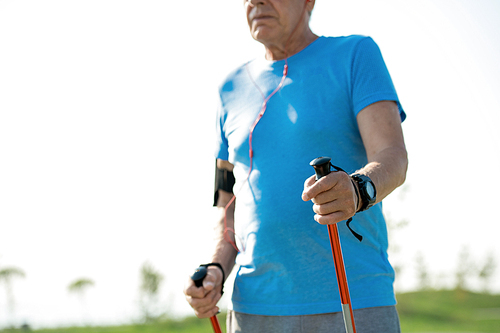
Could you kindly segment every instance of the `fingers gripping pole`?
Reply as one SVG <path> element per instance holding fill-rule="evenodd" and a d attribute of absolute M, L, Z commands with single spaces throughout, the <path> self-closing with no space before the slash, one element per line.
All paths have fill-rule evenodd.
<path fill-rule="evenodd" d="M 207 274 L 207 268 L 205 267 L 199 266 L 195 271 L 191 278 L 194 282 L 196 286 L 196 287 L 200 287 L 203 285 L 203 281 Z M 210 318 L 210 319 L 213 329 L 215 333 L 222 333 L 218 319 L 216 315 L 215 315 Z"/>
<path fill-rule="evenodd" d="M 342 312 L 347 333 L 356 333 L 353 312 L 349 292 L 342 252 L 337 224 L 328 225 L 330 241 L 337 279 L 339 290 L 342 306 Z M 330 173 L 330 164 L 331 158 L 327 157 L 318 157 L 309 164 L 314 167 L 316 174 L 316 181 Z"/>

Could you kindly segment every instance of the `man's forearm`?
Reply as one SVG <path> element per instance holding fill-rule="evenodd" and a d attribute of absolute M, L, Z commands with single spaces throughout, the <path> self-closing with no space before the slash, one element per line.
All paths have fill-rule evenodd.
<path fill-rule="evenodd" d="M 384 149 L 376 154 L 369 157 L 369 163 L 364 167 L 356 172 L 362 174 L 367 175 L 374 182 L 377 192 L 377 203 L 381 201 L 395 189 L 405 182 L 408 163 L 406 148 L 397 146 Z"/>
<path fill-rule="evenodd" d="M 224 220 L 225 211 L 224 207 L 232 199 L 232 194 L 219 190 L 219 197 L 217 205 L 220 213 L 220 218 L 217 222 L 215 230 L 215 249 L 212 258 L 212 262 L 218 262 L 223 266 L 226 277 L 229 275 L 234 265 L 237 252 L 231 243 L 235 244 L 234 225 L 234 210 L 235 204 L 233 202 L 227 211 L 227 215 L 226 220 L 227 228 L 225 231 Z"/>

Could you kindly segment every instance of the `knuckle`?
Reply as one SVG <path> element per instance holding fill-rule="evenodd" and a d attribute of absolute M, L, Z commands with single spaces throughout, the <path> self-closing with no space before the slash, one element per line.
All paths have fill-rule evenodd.
<path fill-rule="evenodd" d="M 314 213 L 319 214 L 319 206 L 320 205 L 314 204 L 312 208 L 312 209 Z"/>
<path fill-rule="evenodd" d="M 329 221 L 330 217 L 328 216 L 316 215 L 316 220 L 319 224 L 324 225 L 326 225 L 330 223 Z"/>
<path fill-rule="evenodd" d="M 316 214 L 321 215 L 326 215 L 327 211 L 325 207 L 325 205 L 320 205 L 318 204 L 313 206 L 313 210 Z"/>
<path fill-rule="evenodd" d="M 354 216 L 355 211 L 354 210 L 351 206 L 346 212 L 346 219 L 351 217 Z"/>
<path fill-rule="evenodd" d="M 192 290 L 188 289 L 184 291 L 184 296 L 185 294 L 186 299 L 190 299 L 194 296 Z"/>
<path fill-rule="evenodd" d="M 339 176 L 342 180 L 350 180 L 350 176 L 345 172 L 338 172 Z"/>

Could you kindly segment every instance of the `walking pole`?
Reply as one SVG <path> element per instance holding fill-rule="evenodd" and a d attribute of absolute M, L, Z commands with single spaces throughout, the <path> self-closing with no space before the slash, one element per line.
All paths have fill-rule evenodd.
<path fill-rule="evenodd" d="M 202 266 L 197 268 L 191 278 L 194 282 L 197 287 L 201 287 L 203 283 L 203 281 L 207 274 L 207 268 Z M 218 319 L 216 315 L 212 316 L 210 319 L 213 329 L 215 333 L 222 333 Z"/>
<path fill-rule="evenodd" d="M 340 241 L 337 224 L 329 224 L 328 229 L 337 279 L 340 295 L 342 306 L 342 312 L 347 333 L 356 333 L 353 312 L 349 292 L 347 280 L 343 258 Z M 325 176 L 331 172 L 330 167 L 331 158 L 327 157 L 319 157 L 310 162 L 310 165 L 314 167 L 316 175 L 316 181 Z"/>

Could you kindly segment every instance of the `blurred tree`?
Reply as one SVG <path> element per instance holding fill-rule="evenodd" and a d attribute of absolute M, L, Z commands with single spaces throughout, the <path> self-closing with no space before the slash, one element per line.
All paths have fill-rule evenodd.
<path fill-rule="evenodd" d="M 85 325 L 89 324 L 88 314 L 87 314 L 85 298 L 86 291 L 91 287 L 95 285 L 94 281 L 90 279 L 86 278 L 79 278 L 72 282 L 68 286 L 68 290 L 69 292 L 77 295 L 80 300 L 81 307 L 82 311 L 82 320 Z"/>
<path fill-rule="evenodd" d="M 455 275 L 456 281 L 455 289 L 461 291 L 467 290 L 467 285 L 468 281 L 467 281 L 474 271 L 475 267 L 470 257 L 470 252 L 467 246 L 463 246 L 459 253 L 458 263 Z"/>
<path fill-rule="evenodd" d="M 25 278 L 25 273 L 21 269 L 14 267 L 7 267 L 0 270 L 0 282 L 4 282 L 3 283 L 6 289 L 8 318 L 10 318 L 10 326 L 14 326 L 15 303 L 12 285 L 12 280 L 15 278 Z"/>
<path fill-rule="evenodd" d="M 421 252 L 418 252 L 416 256 L 416 268 L 418 283 L 418 290 L 426 290 L 430 289 L 430 278 L 429 276 L 427 264 L 423 255 Z"/>
<path fill-rule="evenodd" d="M 159 316 L 157 307 L 158 303 L 159 293 L 160 286 L 164 278 L 162 274 L 154 269 L 151 263 L 147 262 L 142 265 L 140 272 L 141 281 L 140 290 L 140 299 L 141 309 L 143 313 L 144 319 L 147 322 L 151 322 L 156 320 Z"/>
<path fill-rule="evenodd" d="M 483 288 L 483 292 L 485 293 L 489 293 L 490 289 L 490 284 L 491 278 L 493 275 L 496 269 L 496 264 L 493 252 L 494 251 L 490 251 L 485 260 L 484 264 L 481 269 L 480 267 L 479 273 L 479 277 L 482 282 Z"/>
<path fill-rule="evenodd" d="M 396 274 L 395 285 L 396 290 L 398 291 L 401 279 L 400 276 L 404 269 L 405 258 L 401 256 L 401 247 L 396 237 L 397 231 L 402 229 L 408 226 L 409 222 L 406 220 L 402 220 L 398 222 L 393 221 L 390 217 L 386 217 L 386 221 L 388 232 L 388 241 L 389 243 L 388 252 L 391 264 Z"/>
<path fill-rule="evenodd" d="M 396 274 L 395 285 L 396 293 L 400 288 L 402 272 L 405 270 L 405 264 L 407 260 L 402 254 L 402 247 L 398 241 L 398 231 L 399 231 L 405 228 L 409 225 L 409 221 L 404 218 L 400 218 L 396 219 L 392 218 L 390 204 L 384 206 L 384 216 L 385 216 L 388 233 L 388 244 L 389 242 L 388 253 L 391 264 Z M 401 207 L 404 203 L 406 195 L 409 191 L 410 186 L 406 183 L 392 193 L 390 200 L 392 204 Z"/>

